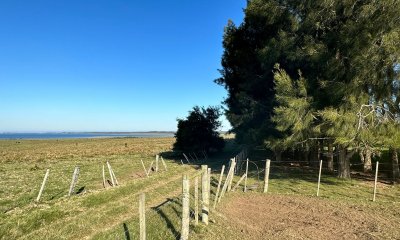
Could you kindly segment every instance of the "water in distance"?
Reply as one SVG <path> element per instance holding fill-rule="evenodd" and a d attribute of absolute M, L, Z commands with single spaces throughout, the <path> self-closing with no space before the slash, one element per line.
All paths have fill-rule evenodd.
<path fill-rule="evenodd" d="M 126 137 L 147 138 L 170 137 L 174 137 L 174 132 L 133 132 L 121 133 L 115 132 L 117 133 L 99 132 L 87 132 L 89 133 L 81 132 L 83 133 L 76 132 L 71 133 L 0 133 L 0 139 L 56 139 L 79 138 L 97 138 L 120 137 Z"/>

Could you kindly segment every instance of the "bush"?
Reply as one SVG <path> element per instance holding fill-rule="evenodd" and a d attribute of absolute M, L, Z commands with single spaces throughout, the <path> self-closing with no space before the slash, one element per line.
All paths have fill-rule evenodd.
<path fill-rule="evenodd" d="M 219 118 L 221 114 L 220 108 L 216 107 L 209 107 L 207 108 L 195 106 L 193 110 L 189 111 L 189 116 L 185 119 L 178 119 L 178 129 L 175 135 L 176 139 L 176 143 L 174 145 L 174 150 L 186 151 L 195 152 L 204 151 L 208 152 L 217 151 L 221 150 L 224 146 L 225 143 L 222 137 L 219 136 L 218 129 L 221 125 Z"/>

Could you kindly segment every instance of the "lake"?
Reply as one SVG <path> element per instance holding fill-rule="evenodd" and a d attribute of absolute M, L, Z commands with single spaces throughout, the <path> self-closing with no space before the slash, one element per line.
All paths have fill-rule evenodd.
<path fill-rule="evenodd" d="M 170 137 L 174 137 L 174 132 L 140 132 L 118 133 L 106 133 L 108 132 L 102 133 L 103 132 L 95 133 L 97 132 L 91 133 L 81 133 L 76 133 L 0 133 L 0 139 L 58 139 L 81 138 L 99 138 L 120 137 L 124 137 L 147 138 L 151 138 Z"/>

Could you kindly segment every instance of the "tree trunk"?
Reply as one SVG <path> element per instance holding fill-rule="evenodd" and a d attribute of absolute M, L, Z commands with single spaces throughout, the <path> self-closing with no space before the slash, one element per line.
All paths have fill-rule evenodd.
<path fill-rule="evenodd" d="M 361 148 L 359 151 L 360 160 L 363 165 L 365 161 L 364 152 Z"/>
<path fill-rule="evenodd" d="M 347 151 L 345 147 L 341 146 L 339 146 L 339 150 L 338 165 L 338 177 L 341 178 L 350 178 L 350 159 L 348 155 L 347 156 Z"/>
<path fill-rule="evenodd" d="M 372 170 L 372 162 L 371 157 L 372 153 L 370 147 L 367 146 L 365 149 L 364 167 L 364 172 L 371 172 Z"/>
<path fill-rule="evenodd" d="M 328 170 L 329 172 L 333 172 L 334 170 L 333 161 L 334 163 L 333 147 L 332 143 L 330 141 L 328 144 L 328 153 L 327 164 Z"/>
<path fill-rule="evenodd" d="M 390 151 L 392 167 L 392 177 L 393 181 L 399 183 L 400 181 L 400 173 L 399 169 L 398 154 L 397 149 L 390 148 L 389 151 Z"/>

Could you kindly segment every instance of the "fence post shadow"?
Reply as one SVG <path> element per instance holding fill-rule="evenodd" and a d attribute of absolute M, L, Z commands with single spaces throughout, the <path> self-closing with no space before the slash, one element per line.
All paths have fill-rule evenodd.
<path fill-rule="evenodd" d="M 130 233 L 126 223 L 123 223 L 124 235 L 126 240 L 131 240 Z"/>
<path fill-rule="evenodd" d="M 159 209 L 161 207 L 165 205 L 170 203 L 174 203 L 180 205 L 181 205 L 179 202 L 174 199 L 168 198 L 167 199 L 167 200 L 157 206 L 151 208 L 158 214 L 159 214 L 162 219 L 166 222 L 167 226 L 167 228 L 171 230 L 172 234 L 177 238 L 175 239 L 180 239 L 181 235 L 179 231 L 176 228 L 173 223 L 168 217 L 163 210 Z M 171 207 L 175 214 L 176 213 L 179 218 L 181 217 L 178 211 L 175 207 Z"/>

